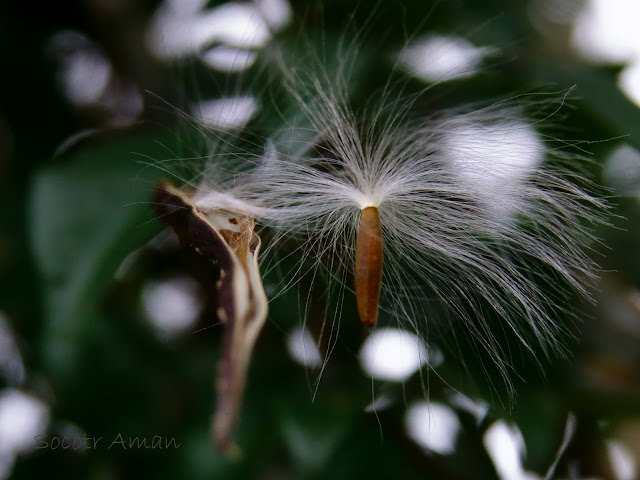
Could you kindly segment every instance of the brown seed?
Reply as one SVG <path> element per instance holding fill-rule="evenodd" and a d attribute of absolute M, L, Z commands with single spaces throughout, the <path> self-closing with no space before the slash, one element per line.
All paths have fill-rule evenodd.
<path fill-rule="evenodd" d="M 373 327 L 377 321 L 379 300 L 382 280 L 383 246 L 382 233 L 378 208 L 371 206 L 363 209 L 356 242 L 355 265 L 355 286 L 357 305 L 361 322 L 366 326 Z"/>

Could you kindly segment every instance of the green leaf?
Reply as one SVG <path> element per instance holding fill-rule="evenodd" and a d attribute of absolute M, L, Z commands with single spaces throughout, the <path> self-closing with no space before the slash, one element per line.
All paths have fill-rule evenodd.
<path fill-rule="evenodd" d="M 160 169 L 144 166 L 138 153 L 152 159 L 167 156 L 149 135 L 140 135 L 80 149 L 58 163 L 42 170 L 35 177 L 31 195 L 31 229 L 32 247 L 42 278 L 46 319 L 43 340 L 43 363 L 55 377 L 73 375 L 73 366 L 84 338 L 94 329 L 97 308 L 118 267 L 127 254 L 147 241 L 160 230 L 160 224 L 153 219 L 149 196 L 155 179 L 160 176 Z"/>
<path fill-rule="evenodd" d="M 629 136 L 624 140 L 635 147 L 640 149 L 640 109 L 628 100 L 619 88 L 611 75 L 605 72 L 587 68 L 574 64 L 564 65 L 545 63 L 547 64 L 533 64 L 531 72 L 532 78 L 536 78 L 545 82 L 552 81 L 566 86 L 577 85 L 576 94 L 583 98 L 579 105 L 585 105 L 600 121 L 609 130 L 602 135 L 601 139 L 605 139 L 608 135 Z"/>

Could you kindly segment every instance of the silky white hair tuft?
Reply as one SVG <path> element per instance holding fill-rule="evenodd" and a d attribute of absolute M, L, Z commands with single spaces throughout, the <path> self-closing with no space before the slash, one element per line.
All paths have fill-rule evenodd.
<path fill-rule="evenodd" d="M 512 352 L 504 337 L 514 337 L 533 357 L 563 355 L 572 327 L 566 320 L 575 317 L 569 300 L 576 292 L 587 299 L 598 269 L 586 251 L 594 240 L 592 227 L 601 220 L 605 203 L 591 192 L 598 189 L 583 177 L 577 164 L 589 161 L 572 145 L 541 133 L 538 128 L 553 123 L 553 116 L 536 113 L 538 107 L 564 103 L 563 95 L 523 95 L 482 108 L 456 109 L 419 119 L 413 112 L 418 95 L 406 95 L 389 81 L 375 102 L 368 103 L 366 112 L 355 111 L 350 100 L 349 55 L 336 59 L 337 67 L 330 73 L 319 61 L 303 70 L 284 63 L 282 69 L 287 91 L 306 116 L 302 126 L 290 125 L 266 141 L 263 155 L 211 153 L 205 169 L 192 184 L 196 190 L 192 200 L 205 213 L 223 209 L 255 218 L 257 224 L 274 232 L 265 252 L 265 272 L 279 267 L 283 244 L 296 244 L 297 265 L 283 276 L 280 293 L 308 275 L 307 288 L 323 275 L 327 321 L 322 330 L 333 344 L 354 273 L 355 242 L 362 210 L 371 205 L 378 208 L 385 251 L 380 306 L 380 322 L 398 324 L 432 342 L 431 331 L 441 331 L 438 341 L 454 348 L 469 348 L 493 364 L 512 393 Z M 291 139 L 298 128 L 306 139 L 292 148 Z M 339 284 L 336 294 L 330 285 Z"/>

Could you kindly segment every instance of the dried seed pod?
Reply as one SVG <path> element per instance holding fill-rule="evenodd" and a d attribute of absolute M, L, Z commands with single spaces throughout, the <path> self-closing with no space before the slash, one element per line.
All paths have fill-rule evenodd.
<path fill-rule="evenodd" d="M 264 325 L 267 315 L 267 300 L 262 283 L 257 260 L 261 243 L 260 239 L 254 231 L 254 220 L 246 216 L 240 216 L 224 211 L 216 211 L 215 215 L 203 213 L 185 193 L 165 183 L 157 186 L 155 194 L 155 203 L 158 214 L 177 234 L 182 243 L 193 248 L 207 260 L 216 263 L 220 268 L 220 276 L 217 284 L 218 318 L 225 326 L 223 350 L 217 377 L 217 403 L 213 426 L 214 440 L 219 450 L 226 452 L 234 452 L 233 433 L 241 407 L 248 368 L 255 343 Z"/>

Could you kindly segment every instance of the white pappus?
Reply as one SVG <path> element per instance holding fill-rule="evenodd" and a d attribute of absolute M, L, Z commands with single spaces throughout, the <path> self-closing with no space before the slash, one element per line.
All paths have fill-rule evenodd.
<path fill-rule="evenodd" d="M 276 232 L 266 252 L 277 252 L 280 242 L 297 241 L 301 260 L 282 285 L 289 285 L 307 274 L 314 282 L 318 271 L 341 285 L 334 314 L 328 314 L 330 344 L 334 341 L 346 292 L 356 290 L 359 314 L 364 325 L 393 322 L 431 340 L 431 331 L 440 331 L 439 341 L 459 349 L 464 331 L 465 345 L 493 362 L 511 393 L 511 348 L 502 341 L 503 335 L 514 336 L 534 357 L 562 355 L 572 328 L 566 321 L 573 316 L 568 298 L 575 292 L 587 297 L 598 268 L 587 253 L 594 223 L 602 221 L 603 201 L 591 193 L 598 189 L 581 175 L 576 164 L 590 160 L 577 154 L 578 147 L 539 132 L 564 102 L 563 95 L 526 94 L 482 108 L 450 110 L 421 119 L 413 112 L 418 95 L 406 95 L 390 80 L 379 95 L 363 112 L 353 108 L 349 96 L 351 55 L 337 60 L 338 67 L 330 73 L 317 62 L 305 72 L 287 65 L 283 69 L 289 93 L 305 114 L 309 140 L 294 148 L 286 144 L 287 133 L 269 140 L 262 159 L 241 154 L 220 162 L 213 156 L 197 187 L 194 202 L 204 211 L 226 209 L 255 218 L 257 224 Z"/>

